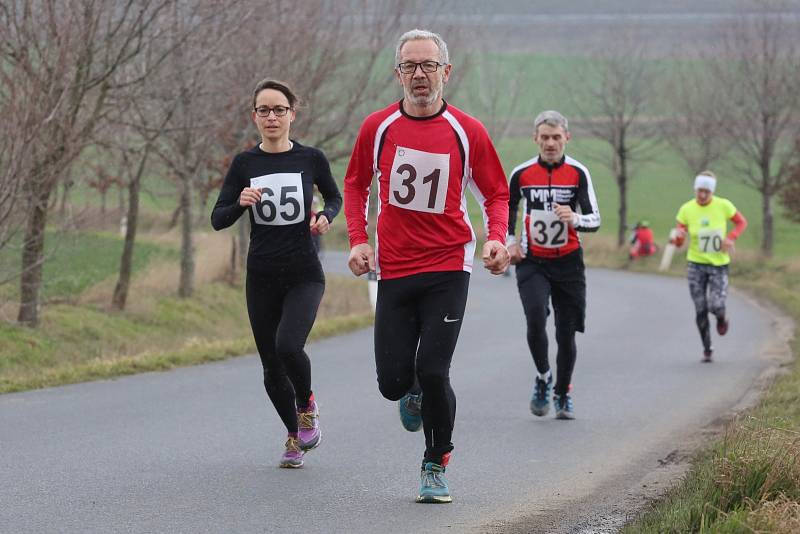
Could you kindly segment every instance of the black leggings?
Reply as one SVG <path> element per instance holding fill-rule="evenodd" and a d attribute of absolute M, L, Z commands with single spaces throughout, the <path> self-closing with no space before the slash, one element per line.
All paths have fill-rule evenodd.
<path fill-rule="evenodd" d="M 554 392 L 560 395 L 567 393 L 570 385 L 577 355 L 575 332 L 584 332 L 584 323 L 586 299 L 585 269 L 582 258 L 582 250 L 578 250 L 566 256 L 550 260 L 535 260 L 527 259 L 516 267 L 517 283 L 527 323 L 527 341 L 538 372 L 543 374 L 550 370 L 548 355 L 549 344 L 546 329 L 547 318 L 550 312 L 548 304 L 551 300 L 555 315 L 556 339 L 558 345 L 557 358 L 557 371 Z"/>
<path fill-rule="evenodd" d="M 452 435 L 456 410 L 456 399 L 450 383 L 449 370 L 463 320 L 469 286 L 469 273 L 461 271 L 424 273 L 401 278 L 379 281 L 375 322 L 375 353 L 377 376 L 380 392 L 388 400 L 397 400 L 410 391 L 423 391 L 422 415 L 426 444 L 425 459 L 440 462 L 442 455 L 453 450 Z"/>
<path fill-rule="evenodd" d="M 715 315 L 718 321 L 723 320 L 725 315 L 728 281 L 728 265 L 718 266 L 689 262 L 687 269 L 690 293 L 696 309 L 696 322 L 705 351 L 712 351 L 712 345 L 708 313 L 710 312 Z"/>
<path fill-rule="evenodd" d="M 311 276 L 298 274 L 269 275 L 248 271 L 246 283 L 246 299 L 251 326 L 263 368 L 265 390 L 289 433 L 298 432 L 296 405 L 305 405 L 311 393 L 311 370 L 310 361 L 304 350 L 305 343 L 314 322 L 324 291 L 324 278 L 321 270 Z"/>

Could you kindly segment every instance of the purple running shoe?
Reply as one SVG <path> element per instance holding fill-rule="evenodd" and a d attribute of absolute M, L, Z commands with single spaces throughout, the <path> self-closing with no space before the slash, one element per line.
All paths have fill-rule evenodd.
<path fill-rule="evenodd" d="M 297 438 L 289 436 L 285 444 L 285 450 L 281 458 L 279 466 L 282 468 L 298 468 L 302 467 L 304 462 L 303 459 L 304 453 L 300 447 Z"/>
<path fill-rule="evenodd" d="M 305 452 L 318 447 L 321 441 L 321 431 L 319 425 L 319 410 L 312 393 L 309 399 L 309 405 L 302 411 L 298 410 L 297 414 L 298 420 L 298 435 L 299 447 Z"/>

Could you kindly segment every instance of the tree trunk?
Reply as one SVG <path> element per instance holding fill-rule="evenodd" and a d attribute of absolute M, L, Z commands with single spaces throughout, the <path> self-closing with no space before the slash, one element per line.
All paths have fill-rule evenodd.
<path fill-rule="evenodd" d="M 617 178 L 619 197 L 619 208 L 618 212 L 619 222 L 618 227 L 617 246 L 620 247 L 624 246 L 626 242 L 627 220 L 627 162 L 625 156 L 619 156 L 619 170 Z"/>
<path fill-rule="evenodd" d="M 773 224 L 772 191 L 768 190 L 762 190 L 762 225 L 763 229 L 761 247 L 762 254 L 766 257 L 772 257 L 773 251 Z"/>
<path fill-rule="evenodd" d="M 25 238 L 22 256 L 22 268 L 20 292 L 20 306 L 18 314 L 18 322 L 27 326 L 36 327 L 39 323 L 39 304 L 42 279 L 44 242 L 47 217 L 47 201 L 34 198 L 28 216 L 25 233 Z"/>
<path fill-rule="evenodd" d="M 150 151 L 151 145 L 147 143 L 135 174 L 131 176 L 128 186 L 128 209 L 126 217 L 127 224 L 124 247 L 120 262 L 119 276 L 112 299 L 112 308 L 122 311 L 125 307 L 130 285 L 130 281 L 132 273 L 132 261 L 136 235 L 138 227 L 138 220 L 140 193 L 141 181 Z M 123 188 L 120 187 L 120 202 L 124 197 Z"/>
<path fill-rule="evenodd" d="M 200 225 L 208 225 L 207 210 L 208 199 L 210 195 L 210 191 L 204 188 L 202 188 L 199 193 L 199 203 L 198 216 L 197 220 Z"/>
<path fill-rule="evenodd" d="M 179 219 L 182 212 L 182 206 L 180 202 L 179 203 L 175 210 L 173 211 L 168 228 L 168 230 L 172 230 L 177 224 Z"/>
<path fill-rule="evenodd" d="M 127 225 L 123 251 L 120 262 L 119 278 L 115 287 L 112 299 L 112 307 L 117 310 L 123 310 L 125 307 L 130 285 L 130 281 L 132 273 L 132 262 L 137 228 L 139 205 L 140 177 L 133 177 L 129 184 L 127 219 Z"/>
<path fill-rule="evenodd" d="M 62 225 L 64 225 L 68 218 L 67 209 L 69 198 L 70 191 L 74 182 L 68 181 L 64 181 L 62 187 L 62 192 L 60 200 L 59 215 L 60 220 Z"/>
<path fill-rule="evenodd" d="M 231 239 L 231 252 L 228 275 L 228 281 L 230 285 L 235 285 L 238 277 L 237 258 L 238 258 L 237 243 L 237 236 L 232 234 Z"/>
<path fill-rule="evenodd" d="M 192 239 L 192 199 L 191 176 L 186 175 L 182 177 L 182 190 L 180 200 L 181 219 L 182 227 L 181 265 L 179 287 L 178 295 L 182 298 L 187 298 L 191 296 L 193 291 L 194 277 L 194 253 Z"/>

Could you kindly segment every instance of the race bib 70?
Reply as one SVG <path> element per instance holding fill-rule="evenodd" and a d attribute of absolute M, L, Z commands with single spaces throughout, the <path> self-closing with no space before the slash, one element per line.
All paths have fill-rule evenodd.
<path fill-rule="evenodd" d="M 723 230 L 718 228 L 710 229 L 701 230 L 697 233 L 698 241 L 698 249 L 703 253 L 708 253 L 719 252 L 722 250 L 723 236 Z"/>

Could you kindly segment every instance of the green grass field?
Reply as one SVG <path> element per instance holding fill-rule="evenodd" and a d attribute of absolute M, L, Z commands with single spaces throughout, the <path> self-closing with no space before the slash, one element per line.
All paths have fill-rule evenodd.
<path fill-rule="evenodd" d="M 118 273 L 123 241 L 116 235 L 107 233 L 85 232 L 54 232 L 48 232 L 45 241 L 45 261 L 43 269 L 42 297 L 45 301 L 55 299 L 66 299 L 79 294 L 89 287 Z M 133 272 L 136 273 L 149 263 L 156 260 L 177 260 L 178 254 L 174 249 L 140 240 L 136 244 L 133 262 Z M 13 272 L 20 268 L 19 245 L 13 245 L 0 250 L 0 272 Z M 19 292 L 18 284 L 8 283 L 0 287 L 0 296 L 10 299 L 18 298 Z"/>
<path fill-rule="evenodd" d="M 70 232 L 65 234 L 49 233 L 47 242 L 48 254 L 44 273 L 45 287 L 40 326 L 34 329 L 0 320 L 0 394 L 10 392 L 206 362 L 255 351 L 241 285 L 213 280 L 199 285 L 190 299 L 177 298 L 172 280 L 177 280 L 177 252 L 172 246 L 142 242 L 136 246 L 134 277 L 126 311 L 109 310 L 109 280 L 116 277 L 122 240 L 118 235 Z M 372 318 L 365 281 L 331 275 L 311 339 L 332 335 L 369 324 Z M 6 285 L 1 298 L 15 301 L 16 286 Z M 136 284 L 141 276 L 145 283 Z"/>

